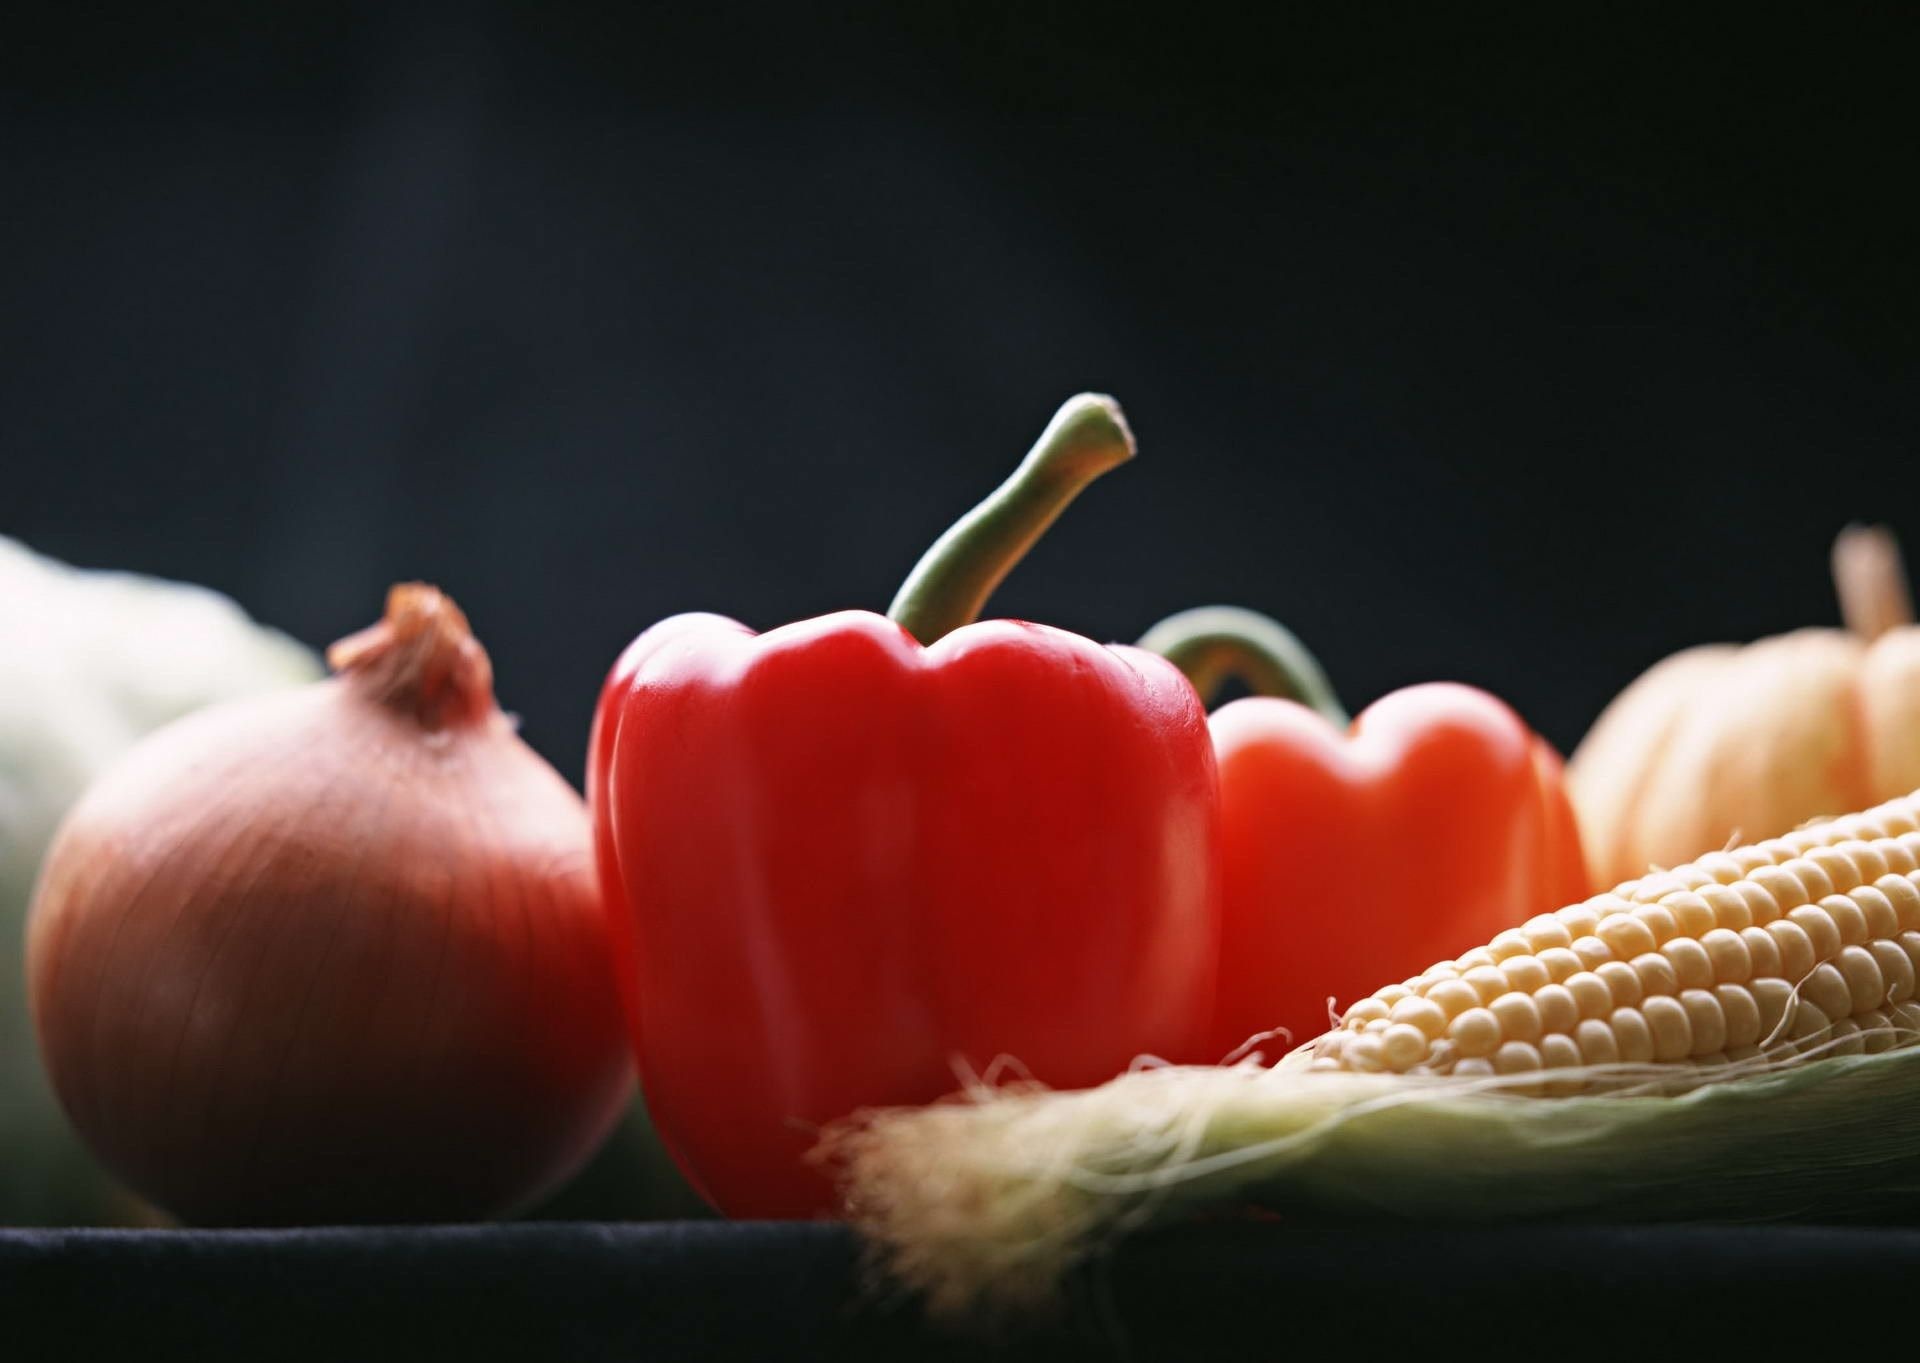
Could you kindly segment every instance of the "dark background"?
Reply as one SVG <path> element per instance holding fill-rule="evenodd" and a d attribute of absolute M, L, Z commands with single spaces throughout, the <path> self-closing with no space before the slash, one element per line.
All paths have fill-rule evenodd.
<path fill-rule="evenodd" d="M 1916 278 L 1914 28 L 1898 9 L 1832 5 L 1686 21 L 1668 10 L 1329 6 L 1326 14 L 1167 8 L 1138 19 L 1044 4 L 840 9 L 472 4 L 429 9 L 298 4 L 59 11 L 13 21 L 0 50 L 0 529 L 67 560 L 205 581 L 316 645 L 367 622 L 390 579 L 435 579 L 467 606 L 528 737 L 576 781 L 597 683 L 628 638 L 666 613 L 713 608 L 760 627 L 848 605 L 881 609 L 923 546 L 1009 469 L 1061 399 L 1084 387 L 1116 393 L 1139 432 L 1143 458 L 1090 491 L 1002 591 L 995 608 L 1120 640 L 1184 605 L 1230 599 L 1280 614 L 1320 653 L 1352 706 L 1416 679 L 1459 678 L 1498 689 L 1564 748 L 1641 667 L 1680 645 L 1834 620 L 1824 555 L 1843 521 L 1878 516 L 1920 539 L 1913 464 L 1920 278 Z"/>
<path fill-rule="evenodd" d="M 801 7 L 283 4 L 56 7 L 0 18 L 0 529 L 67 560 L 208 582 L 316 646 L 367 623 L 392 579 L 435 579 L 467 606 L 529 738 L 576 781 L 599 679 L 629 637 L 666 613 L 715 608 L 759 626 L 850 605 L 882 609 L 923 546 L 1009 469 L 1063 397 L 1100 387 L 1126 403 L 1144 456 L 1090 491 L 1003 589 L 995 608 L 1122 640 L 1181 606 L 1230 599 L 1281 615 L 1320 653 L 1352 707 L 1416 679 L 1459 678 L 1498 689 L 1564 749 L 1640 668 L 1681 645 L 1833 621 L 1826 545 L 1849 518 L 1886 518 L 1918 544 L 1913 415 L 1920 408 L 1915 23 L 1902 6 L 1163 7 L 1142 17 L 1056 4 Z M 136 1238 L 0 1248 L 41 1261 L 0 1280 L 68 1336 L 187 1358 L 254 1336 L 276 1356 L 421 1353 L 395 1340 L 459 1338 L 483 1354 L 527 1337 L 582 1358 L 854 1353 L 850 1246 L 827 1230 L 662 1228 L 493 1231 L 457 1246 L 304 1233 L 281 1244 Z M 1394 1324 L 1445 1317 L 1494 1272 L 1581 1264 L 1665 1334 L 1735 1321 L 1750 1286 L 1787 1264 L 1808 1292 L 1915 1258 L 1906 1241 L 1809 1243 L 1748 1231 L 1407 1248 Z M 1114 1295 L 1148 1358 L 1282 1320 L 1350 1329 L 1383 1241 L 1362 1231 L 1348 1244 L 1238 1238 L 1144 1267 Z M 549 1210 L 610 1214 L 591 1173 Z M 871 1356 L 932 1351 L 880 1322 Z"/>

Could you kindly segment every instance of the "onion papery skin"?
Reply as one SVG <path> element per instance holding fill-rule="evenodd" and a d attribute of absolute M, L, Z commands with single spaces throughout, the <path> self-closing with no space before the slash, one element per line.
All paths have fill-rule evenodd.
<path fill-rule="evenodd" d="M 511 1213 L 573 1173 L 603 1140 L 631 1092 L 631 1071 L 582 800 L 487 701 L 458 716 L 412 714 L 352 672 L 298 690 L 203 711 L 154 734 L 90 789 L 67 818 L 45 864 L 28 931 L 29 991 L 43 1058 L 61 1103 L 95 1154 L 135 1190 L 190 1224 L 273 1225 L 463 1220 Z"/>

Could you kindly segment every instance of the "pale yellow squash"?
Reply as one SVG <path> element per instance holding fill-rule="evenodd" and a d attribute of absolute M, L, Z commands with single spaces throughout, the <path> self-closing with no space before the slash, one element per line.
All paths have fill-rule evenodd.
<path fill-rule="evenodd" d="M 1920 644 L 1897 546 L 1887 530 L 1852 527 L 1834 545 L 1833 570 L 1846 630 L 1806 628 L 1744 647 L 1720 643 L 1688 649 L 1661 661 L 1625 689 L 1603 712 L 1568 764 L 1568 782 L 1595 882 L 1606 885 L 1682 861 L 1708 848 L 1778 836 L 1812 819 L 1863 807 L 1920 787 Z"/>

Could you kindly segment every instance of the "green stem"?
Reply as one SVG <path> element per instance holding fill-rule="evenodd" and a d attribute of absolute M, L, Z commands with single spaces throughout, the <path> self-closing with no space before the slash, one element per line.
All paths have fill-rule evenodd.
<path fill-rule="evenodd" d="M 1227 679 L 1238 677 L 1257 694 L 1292 699 L 1306 705 L 1343 728 L 1350 721 L 1318 661 L 1291 631 L 1265 615 L 1239 607 L 1211 606 L 1182 611 L 1155 624 L 1139 641 L 1138 646 L 1166 657 L 1190 678 L 1204 703 L 1209 704 Z"/>
<path fill-rule="evenodd" d="M 951 527 L 927 550 L 896 594 L 887 615 L 925 645 L 977 619 L 993 591 L 1081 490 L 1099 476 L 1134 456 L 1133 440 L 1118 405 L 1105 395 L 1081 394 L 1066 402 L 1015 472 L 997 489 Z"/>

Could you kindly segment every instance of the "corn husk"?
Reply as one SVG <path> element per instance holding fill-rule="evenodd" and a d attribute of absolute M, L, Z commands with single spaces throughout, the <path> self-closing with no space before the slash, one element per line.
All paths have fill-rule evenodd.
<path fill-rule="evenodd" d="M 1503 1081 L 1310 1072 L 1299 1052 L 1275 1065 L 1146 1068 L 1085 1092 L 975 1086 L 953 1103 L 867 1113 L 827 1133 L 819 1154 L 841 1174 L 849 1216 L 866 1237 L 876 1266 L 942 1316 L 1027 1311 L 1052 1303 L 1072 1266 L 1126 1233 L 1217 1205 L 1255 1205 L 1291 1218 L 1396 1221 L 1889 1219 L 1920 1210 L 1920 1048 L 1676 1074 L 1671 1067 L 1611 1067 L 1585 1075 L 1617 1086 L 1593 1097 L 1520 1097 Z"/>

